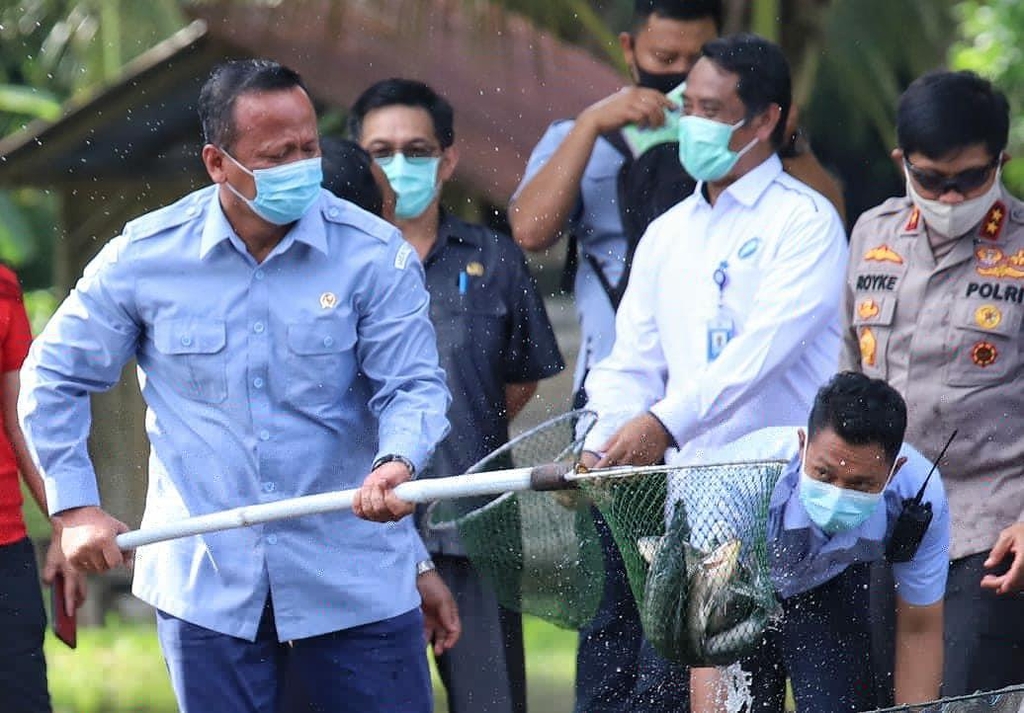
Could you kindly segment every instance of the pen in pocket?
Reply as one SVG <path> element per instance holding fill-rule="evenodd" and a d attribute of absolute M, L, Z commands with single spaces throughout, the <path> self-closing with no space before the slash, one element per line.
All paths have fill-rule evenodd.
<path fill-rule="evenodd" d="M 459 295 L 464 295 L 467 293 L 469 285 L 469 276 L 466 271 L 459 272 L 458 285 Z"/>

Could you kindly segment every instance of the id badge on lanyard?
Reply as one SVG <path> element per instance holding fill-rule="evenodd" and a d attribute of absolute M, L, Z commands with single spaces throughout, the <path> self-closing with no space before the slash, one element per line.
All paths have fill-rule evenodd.
<path fill-rule="evenodd" d="M 724 290 L 729 281 L 727 273 L 728 263 L 723 260 L 713 274 L 713 278 L 719 292 L 717 312 L 707 323 L 707 357 L 709 362 L 714 361 L 718 357 L 735 334 L 735 325 L 725 309 L 723 300 Z"/>

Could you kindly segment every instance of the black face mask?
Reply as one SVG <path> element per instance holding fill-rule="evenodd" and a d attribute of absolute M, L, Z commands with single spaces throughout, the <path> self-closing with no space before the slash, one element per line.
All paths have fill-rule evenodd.
<path fill-rule="evenodd" d="M 634 64 L 638 77 L 637 84 L 642 87 L 651 88 L 666 94 L 680 84 L 686 81 L 688 73 L 684 72 L 674 73 L 651 73 L 643 69 L 639 64 Z"/>

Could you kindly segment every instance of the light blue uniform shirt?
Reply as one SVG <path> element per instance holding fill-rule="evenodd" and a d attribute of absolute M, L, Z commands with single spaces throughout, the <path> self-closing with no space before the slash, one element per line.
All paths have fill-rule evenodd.
<path fill-rule="evenodd" d="M 590 263 L 584 256 L 589 254 L 597 261 L 611 285 L 617 284 L 624 270 L 627 243 L 618 206 L 618 174 L 624 161 L 622 154 L 603 137 L 599 137 L 585 168 L 580 187 L 580 197 L 570 219 L 569 231 L 577 237 L 579 257 L 574 287 L 575 302 L 581 331 L 581 348 L 575 371 L 574 389 L 578 389 L 587 370 L 610 353 L 615 340 L 615 311 Z M 532 152 L 517 192 L 538 173 L 558 148 L 574 125 L 572 120 L 552 124 Z"/>
<path fill-rule="evenodd" d="M 144 528 L 228 508 L 359 486 L 378 454 L 404 454 L 420 469 L 447 430 L 448 393 L 438 361 L 421 264 L 398 230 L 326 192 L 259 265 L 223 216 L 215 187 L 208 187 L 132 222 L 100 252 L 35 344 L 22 373 L 21 413 L 25 431 L 44 477 L 51 512 L 99 503 L 96 478 L 85 447 L 91 419 L 88 393 L 112 387 L 128 360 L 137 358 L 151 450 Z M 132 591 L 141 599 L 174 616 L 225 634 L 253 640 L 268 592 L 272 593 L 278 635 L 283 640 L 309 637 L 399 615 L 418 606 L 414 565 L 422 548 L 410 523 L 379 524 L 361 520 L 346 511 L 181 539 L 139 548 Z"/>
<path fill-rule="evenodd" d="M 756 431 L 723 448 L 709 462 L 757 460 L 784 460 L 788 463 L 773 491 L 769 511 L 768 534 L 772 578 L 780 596 L 788 598 L 814 588 L 832 579 L 854 563 L 883 560 L 886 544 L 902 507 L 903 499 L 915 496 L 932 466 L 913 446 L 904 443 L 899 454 L 908 460 L 894 476 L 884 492 L 883 504 L 859 527 L 829 536 L 811 521 L 799 498 L 800 454 L 796 427 L 772 427 Z M 892 565 L 897 594 L 910 605 L 925 606 L 939 601 L 944 595 L 949 563 L 950 522 L 948 506 L 940 474 L 937 468 L 928 483 L 923 500 L 932 504 L 933 519 L 915 556 L 908 562 Z M 735 484 L 723 484 L 723 491 L 711 499 L 735 498 L 746 490 Z"/>

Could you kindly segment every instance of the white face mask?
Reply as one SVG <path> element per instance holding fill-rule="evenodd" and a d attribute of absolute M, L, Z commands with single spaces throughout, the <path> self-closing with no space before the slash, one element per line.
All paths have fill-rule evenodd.
<path fill-rule="evenodd" d="M 908 169 L 904 167 L 906 179 L 907 193 L 919 210 L 929 231 L 950 238 L 956 238 L 965 234 L 980 223 L 994 202 L 999 198 L 1001 190 L 1001 166 L 996 169 L 994 181 L 988 191 L 982 195 L 956 204 L 950 204 L 939 201 L 922 198 L 913 185 Z"/>

